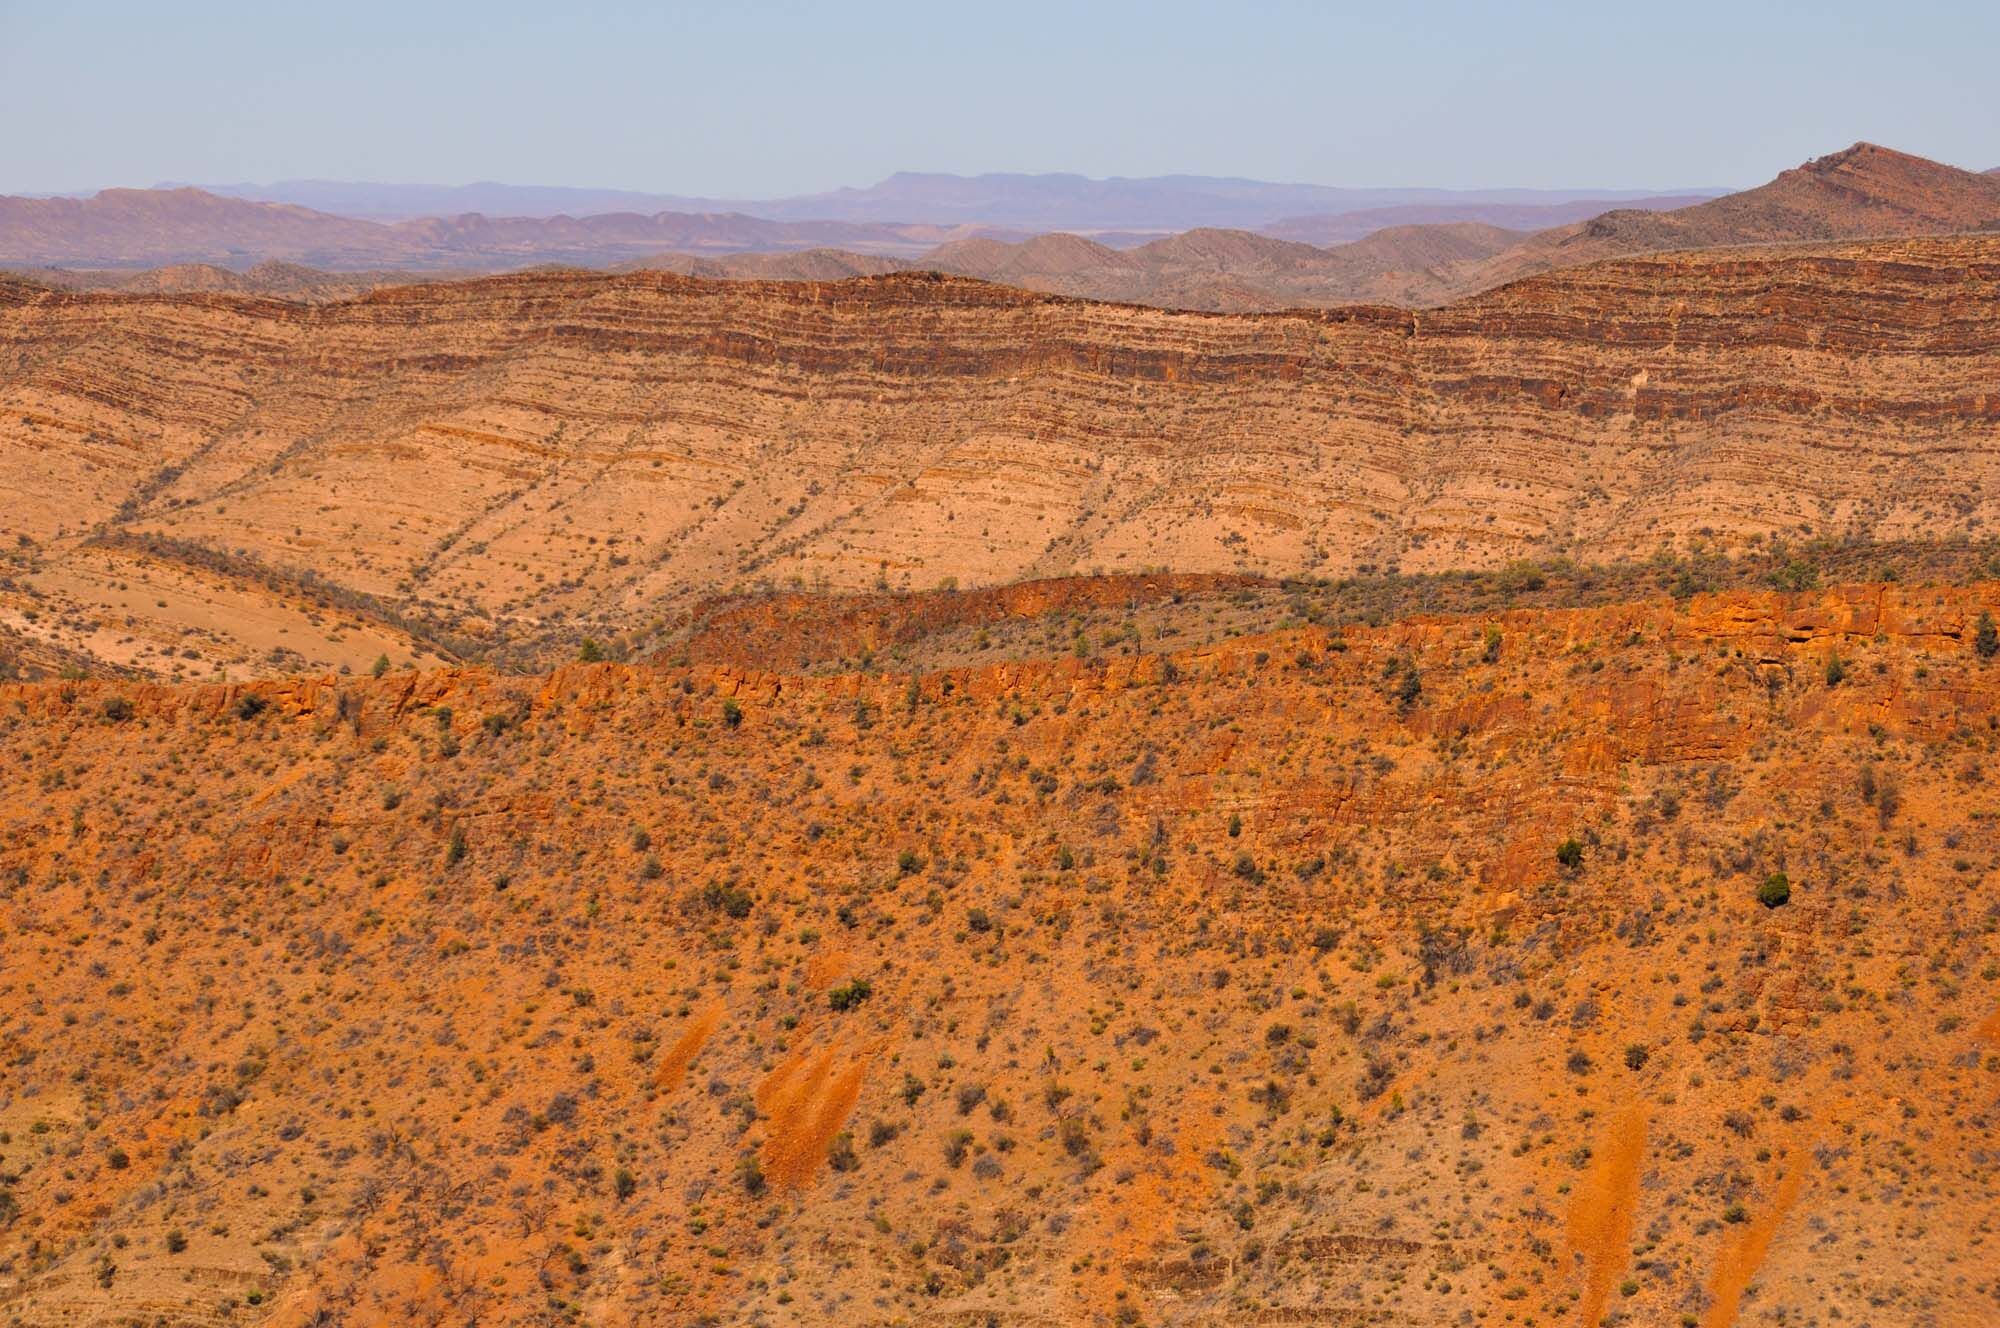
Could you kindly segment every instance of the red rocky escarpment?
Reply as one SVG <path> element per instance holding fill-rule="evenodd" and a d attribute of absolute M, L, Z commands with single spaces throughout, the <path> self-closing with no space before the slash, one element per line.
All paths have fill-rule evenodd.
<path fill-rule="evenodd" d="M 542 1322 L 557 1307 L 590 1324 L 1042 1324 L 1497 1323 L 1993 1323 L 2000 961 L 1992 885 L 2000 844 L 1986 773 L 2000 750 L 2000 690 L 1978 626 L 2000 603 L 1993 584 L 1865 585 L 1268 630 L 1224 640 L 1021 659 L 936 671 L 798 676 L 782 666 L 571 664 L 541 677 L 452 669 L 177 686 L 98 679 L 1 686 L 0 829 L 0 1318 L 35 1325 Z"/>

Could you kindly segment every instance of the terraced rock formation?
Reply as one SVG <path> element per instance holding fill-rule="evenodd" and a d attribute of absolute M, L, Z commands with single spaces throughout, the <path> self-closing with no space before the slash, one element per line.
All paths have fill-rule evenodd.
<path fill-rule="evenodd" d="M 531 660 L 572 654 L 579 638 L 653 640 L 702 596 L 760 585 L 846 588 L 986 585 L 1097 570 L 1286 575 L 1483 567 L 1557 553 L 1600 562 L 1703 541 L 1729 548 L 1778 533 L 1932 539 L 1992 521 L 2000 403 L 2000 237 L 1960 237 L 1831 247 L 1656 255 L 1552 273 L 1446 308 L 1223 317 L 1068 301 L 963 280 L 905 275 L 824 284 L 707 282 L 657 274 L 547 273 L 400 288 L 319 306 L 231 296 L 78 295 L 0 285 L 0 627 L 27 651 L 149 672 L 272 671 L 467 657 Z"/>
<path fill-rule="evenodd" d="M 978 668 L 823 676 L 728 666 L 573 665 L 541 678 L 462 670 L 176 686 L 97 680 L 0 686 L 0 1318 L 25 1324 L 410 1323 L 1543 1324 L 1992 1323 L 2000 1129 L 2000 829 L 1987 772 L 2000 742 L 1999 585 L 1878 584 L 1336 625 L 1302 602 L 1228 640 L 1201 645 L 1213 599 L 1154 600 L 1171 631 Z M 1058 612 L 1093 597 L 1040 591 Z"/>

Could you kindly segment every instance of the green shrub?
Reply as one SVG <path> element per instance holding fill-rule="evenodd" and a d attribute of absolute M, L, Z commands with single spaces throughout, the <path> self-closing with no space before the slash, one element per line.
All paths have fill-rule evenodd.
<path fill-rule="evenodd" d="M 1555 855 L 1559 864 L 1566 869 L 1574 870 L 1580 867 L 1583 857 L 1583 846 L 1579 840 L 1572 836 L 1559 845 Z"/>
<path fill-rule="evenodd" d="M 1758 901 L 1766 907 L 1774 909 L 1785 905 L 1789 902 L 1791 889 L 1787 875 L 1783 872 L 1772 872 L 1758 888 L 1757 893 Z"/>
<path fill-rule="evenodd" d="M 872 996 L 872 985 L 866 978 L 856 977 L 828 992 L 829 1007 L 837 1012 L 842 1012 L 855 1008 Z"/>
<path fill-rule="evenodd" d="M 859 1164 L 858 1158 L 855 1152 L 852 1133 L 847 1131 L 843 1131 L 836 1135 L 829 1148 L 827 1158 L 828 1166 L 834 1171 L 843 1173 L 855 1170 Z"/>
<path fill-rule="evenodd" d="M 747 917 L 753 906 L 753 896 L 739 886 L 711 883 L 703 892 L 703 900 L 710 908 L 718 909 L 731 918 L 740 919 Z"/>
<path fill-rule="evenodd" d="M 1982 611 L 1978 618 L 1974 639 L 1974 649 L 1981 659 L 1990 659 L 2000 652 L 2000 630 L 1996 630 L 1995 622 L 1990 612 Z"/>
<path fill-rule="evenodd" d="M 1420 676 L 1413 664 L 1402 673 L 1394 694 L 1400 708 L 1406 711 L 1414 706 L 1422 696 L 1422 685 Z"/>

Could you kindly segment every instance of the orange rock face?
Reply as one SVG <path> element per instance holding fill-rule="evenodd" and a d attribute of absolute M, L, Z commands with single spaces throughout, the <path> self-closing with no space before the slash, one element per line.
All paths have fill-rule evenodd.
<path fill-rule="evenodd" d="M 830 283 L 715 283 L 659 275 L 540 274 L 401 288 L 316 306 L 225 296 L 80 296 L 9 287 L 0 298 L 0 627 L 58 664 L 76 658 L 157 675 L 280 672 L 478 657 L 543 664 L 589 637 L 643 638 L 709 595 L 746 588 L 983 586 L 1090 571 L 1292 575 L 1479 567 L 1559 552 L 1591 561 L 1798 531 L 1927 539 L 1992 524 L 2000 398 L 2000 239 L 1969 237 L 1625 259 L 1538 277 L 1441 310 L 1216 316 L 1078 303 L 958 280 L 903 276 Z"/>
<path fill-rule="evenodd" d="M 1268 623 L 1167 651 L 1120 645 L 920 674 L 808 674 L 738 662 L 569 666 L 542 677 L 459 670 L 185 686 L 97 680 L 0 687 L 0 1309 L 21 1322 L 852 1323 L 1583 1322 L 1991 1323 L 2000 967 L 1992 880 L 2000 855 L 1991 789 L 2000 694 L 1977 632 L 2000 587 L 1854 586 L 1329 626 Z M 749 623 L 782 666 L 782 619 Z M 1149 608 L 1206 622 L 1213 599 Z M 1042 590 L 1057 616 L 1095 592 Z M 1777 872 L 1789 901 L 1759 902 Z"/>

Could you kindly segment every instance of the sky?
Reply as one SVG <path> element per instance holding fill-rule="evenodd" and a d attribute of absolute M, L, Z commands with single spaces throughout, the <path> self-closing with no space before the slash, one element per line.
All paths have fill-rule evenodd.
<path fill-rule="evenodd" d="M 69 192 L 172 181 L 231 183 L 306 178 L 455 184 L 479 181 L 616 188 L 723 198 L 771 197 L 873 182 L 894 171 L 1070 171 L 1096 176 L 1190 173 L 1345 186 L 1669 188 L 1754 185 L 1788 166 L 1865 139 L 1978 170 L 2000 165 L 2000 0 L 1792 4 L 1571 2 L 1155 3 L 755 3 L 430 2 L 96 3 L 91 0 L 0 0 L 0 192 Z"/>

